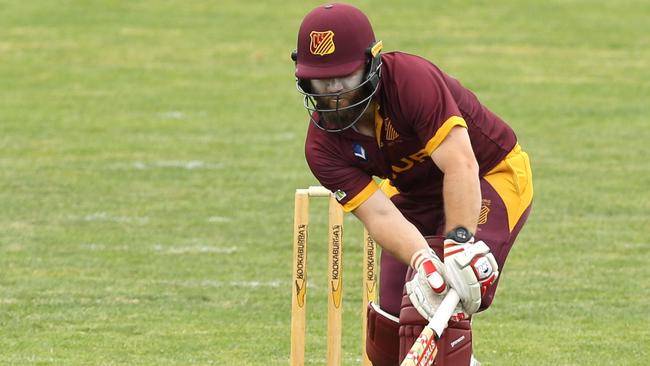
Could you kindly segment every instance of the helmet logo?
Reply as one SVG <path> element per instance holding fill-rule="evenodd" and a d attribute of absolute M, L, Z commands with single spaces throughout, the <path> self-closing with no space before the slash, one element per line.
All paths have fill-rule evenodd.
<path fill-rule="evenodd" d="M 335 49 L 335 45 L 333 39 L 334 35 L 333 31 L 329 30 L 324 32 L 312 31 L 310 34 L 311 41 L 310 44 L 310 52 L 315 55 L 325 56 L 325 55 L 334 53 Z"/>

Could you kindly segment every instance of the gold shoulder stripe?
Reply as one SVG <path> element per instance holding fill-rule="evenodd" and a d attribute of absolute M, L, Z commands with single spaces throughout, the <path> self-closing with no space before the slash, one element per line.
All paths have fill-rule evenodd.
<path fill-rule="evenodd" d="M 357 208 L 360 205 L 379 189 L 377 184 L 374 180 L 370 180 L 372 181 L 359 193 L 348 202 L 342 206 L 345 212 L 350 212 Z"/>
<path fill-rule="evenodd" d="M 435 134 L 426 144 L 425 149 L 428 155 L 431 155 L 434 150 L 438 147 L 447 136 L 453 127 L 458 126 L 467 128 L 466 121 L 462 117 L 456 116 L 452 116 L 442 124 Z"/>

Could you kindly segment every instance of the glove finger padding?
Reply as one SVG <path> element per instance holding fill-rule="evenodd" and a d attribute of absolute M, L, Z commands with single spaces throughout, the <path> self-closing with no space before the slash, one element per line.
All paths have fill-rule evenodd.
<path fill-rule="evenodd" d="M 445 294 L 447 291 L 447 286 L 444 277 L 444 266 L 442 262 L 431 248 L 425 248 L 427 249 L 422 249 L 415 253 L 411 259 L 411 268 L 417 270 L 416 276 L 420 276 L 425 279 L 433 291 L 437 294 Z"/>
<path fill-rule="evenodd" d="M 406 293 L 413 306 L 424 319 L 430 319 L 440 305 L 448 289 L 444 281 L 444 265 L 432 251 L 427 253 L 427 258 L 420 263 L 416 263 L 418 269 L 415 272 L 413 278 L 405 284 Z M 455 317 L 461 319 L 466 317 L 461 307 L 457 307 Z"/>
<path fill-rule="evenodd" d="M 433 314 L 442 301 L 443 297 L 434 293 L 430 287 L 426 279 L 423 279 L 422 276 L 416 273 L 413 279 L 406 283 L 406 289 L 409 299 L 420 315 L 422 315 L 425 319 L 429 319 Z"/>
<path fill-rule="evenodd" d="M 481 302 L 481 296 L 490 285 L 495 281 L 498 276 L 498 266 L 494 257 L 490 252 L 489 248 L 484 242 L 480 241 L 473 243 L 460 244 L 448 238 L 445 242 L 445 271 L 446 277 L 452 288 L 457 291 L 461 300 L 465 312 L 471 315 L 479 309 Z"/>

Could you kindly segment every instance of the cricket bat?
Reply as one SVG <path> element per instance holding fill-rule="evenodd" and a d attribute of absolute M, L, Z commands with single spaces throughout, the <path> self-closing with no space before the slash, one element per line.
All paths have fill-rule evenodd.
<path fill-rule="evenodd" d="M 458 294 L 454 289 L 450 289 L 449 291 L 427 325 L 416 340 L 400 366 L 432 366 L 438 351 L 436 342 L 440 337 L 447 326 L 448 322 L 460 300 Z"/>

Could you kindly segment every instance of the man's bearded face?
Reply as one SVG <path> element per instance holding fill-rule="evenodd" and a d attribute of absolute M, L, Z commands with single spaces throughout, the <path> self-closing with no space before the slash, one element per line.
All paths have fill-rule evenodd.
<path fill-rule="evenodd" d="M 361 84 L 364 73 L 363 67 L 347 76 L 338 78 L 324 79 L 314 79 L 310 80 L 312 91 L 316 94 L 332 94 L 325 96 L 314 96 L 318 109 L 327 109 L 333 111 L 324 111 L 320 112 L 320 124 L 327 129 L 337 129 L 349 125 L 349 123 L 358 117 L 361 112 L 365 107 L 363 104 L 349 108 L 350 106 L 360 102 L 366 97 L 366 93 L 365 88 L 356 88 Z"/>

